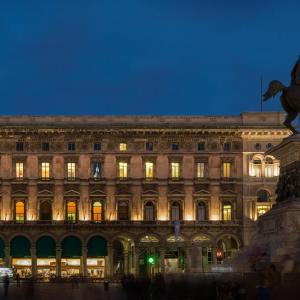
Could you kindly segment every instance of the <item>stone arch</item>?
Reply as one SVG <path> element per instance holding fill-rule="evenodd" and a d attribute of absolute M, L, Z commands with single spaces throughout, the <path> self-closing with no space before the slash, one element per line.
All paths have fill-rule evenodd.
<path fill-rule="evenodd" d="M 89 234 L 83 241 L 83 245 L 86 246 L 87 246 L 88 241 L 92 238 L 96 236 L 99 236 L 103 238 L 108 242 L 106 243 L 110 243 L 111 242 L 111 238 L 105 234 L 96 232 Z"/>
<path fill-rule="evenodd" d="M 241 239 L 237 236 L 233 234 L 230 233 L 226 234 L 228 233 L 223 234 L 225 233 L 222 234 L 218 236 L 217 236 L 216 240 L 216 244 L 218 244 L 220 240 L 222 240 L 224 238 L 229 238 L 227 237 L 233 238 L 236 242 L 239 250 L 242 246 Z"/>
<path fill-rule="evenodd" d="M 57 241 L 60 246 L 62 242 L 66 237 L 70 236 L 74 236 L 80 239 L 81 242 L 83 246 L 84 245 L 85 245 L 84 241 L 85 242 L 83 237 L 81 235 L 74 232 L 67 232 L 65 233 L 61 236 L 59 237 Z"/>
<path fill-rule="evenodd" d="M 40 233 L 35 236 L 34 235 L 33 241 L 35 245 L 36 243 L 40 238 L 44 236 L 48 236 L 54 239 L 56 243 L 57 247 L 60 242 L 59 238 L 55 235 L 49 232 L 42 232 L 44 233 Z"/>

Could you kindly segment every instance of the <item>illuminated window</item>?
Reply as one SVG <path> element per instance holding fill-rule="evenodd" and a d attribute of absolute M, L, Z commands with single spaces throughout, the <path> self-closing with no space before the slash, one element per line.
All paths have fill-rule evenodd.
<path fill-rule="evenodd" d="M 264 214 L 269 211 L 271 207 L 269 206 L 271 205 L 258 205 L 256 206 L 257 212 L 257 217 L 258 217 Z"/>
<path fill-rule="evenodd" d="M 273 158 L 267 157 L 265 161 L 265 177 L 272 177 L 276 176 L 274 174 L 274 164 L 272 159 Z"/>
<path fill-rule="evenodd" d="M 101 179 L 102 175 L 102 162 L 98 161 L 94 161 L 92 165 L 92 177 L 95 179 Z"/>
<path fill-rule="evenodd" d="M 146 179 L 152 179 L 154 176 L 154 164 L 151 162 L 145 162 L 145 175 Z"/>
<path fill-rule="evenodd" d="M 102 220 L 102 203 L 100 201 L 97 201 L 93 202 L 93 208 L 92 213 L 94 223 L 95 222 L 101 222 Z"/>
<path fill-rule="evenodd" d="M 229 178 L 231 175 L 231 163 L 229 162 L 224 162 L 223 165 L 223 177 L 225 178 Z"/>
<path fill-rule="evenodd" d="M 68 201 L 70 202 L 67 202 L 67 221 L 72 223 L 76 222 L 77 216 L 76 202 L 72 201 Z"/>
<path fill-rule="evenodd" d="M 119 178 L 122 179 L 126 179 L 128 176 L 128 166 L 127 162 L 119 162 Z"/>
<path fill-rule="evenodd" d="M 197 220 L 200 221 L 205 221 L 207 219 L 206 214 L 206 206 L 204 202 L 200 201 L 199 203 L 198 201 L 197 210 Z"/>
<path fill-rule="evenodd" d="M 197 162 L 196 169 L 196 174 L 197 178 L 204 178 L 205 176 L 205 163 L 201 162 L 199 162 L 198 164 Z"/>
<path fill-rule="evenodd" d="M 50 178 L 50 163 L 48 162 L 42 162 L 41 165 L 41 173 L 42 179 L 46 180 Z"/>
<path fill-rule="evenodd" d="M 144 220 L 147 221 L 151 221 L 155 220 L 154 211 L 154 206 L 152 202 L 150 201 L 146 203 L 144 209 Z"/>
<path fill-rule="evenodd" d="M 17 203 L 16 201 L 15 208 L 15 220 L 18 222 L 24 222 L 25 218 L 25 207 L 24 202 L 20 201 L 18 201 Z"/>
<path fill-rule="evenodd" d="M 171 220 L 174 221 L 179 220 L 181 219 L 180 204 L 177 202 L 172 202 L 171 207 Z"/>
<path fill-rule="evenodd" d="M 222 219 L 226 221 L 231 221 L 232 219 L 232 205 L 229 203 L 223 203 L 222 212 Z"/>
<path fill-rule="evenodd" d="M 127 144 L 125 143 L 120 143 L 119 146 L 119 150 L 122 151 L 127 151 Z"/>
<path fill-rule="evenodd" d="M 176 162 L 172 162 L 171 165 L 171 178 L 174 179 L 178 179 L 180 175 L 180 164 Z"/>
<path fill-rule="evenodd" d="M 262 163 L 260 159 L 256 159 L 254 160 L 253 161 L 253 169 L 252 176 L 257 177 L 261 177 L 262 175 Z"/>
<path fill-rule="evenodd" d="M 70 180 L 75 180 L 76 176 L 76 163 L 72 163 L 74 162 L 71 163 L 67 163 L 67 178 Z"/>
<path fill-rule="evenodd" d="M 19 179 L 23 179 L 24 177 L 24 163 L 22 162 L 17 162 L 16 165 L 16 178 Z"/>
<path fill-rule="evenodd" d="M 118 201 L 118 220 L 129 220 L 129 211 L 128 202 L 126 201 Z"/>

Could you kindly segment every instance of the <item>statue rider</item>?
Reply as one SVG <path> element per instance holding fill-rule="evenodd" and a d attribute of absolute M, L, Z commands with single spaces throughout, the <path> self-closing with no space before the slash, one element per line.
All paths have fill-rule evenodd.
<path fill-rule="evenodd" d="M 291 85 L 300 85 L 300 55 L 294 66 L 291 73 Z"/>

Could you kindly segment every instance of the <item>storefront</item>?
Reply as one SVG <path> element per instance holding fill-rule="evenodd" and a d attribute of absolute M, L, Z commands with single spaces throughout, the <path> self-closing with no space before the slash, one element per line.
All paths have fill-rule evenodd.
<path fill-rule="evenodd" d="M 62 242 L 62 248 L 61 269 L 61 277 L 70 277 L 82 275 L 82 244 L 81 240 L 77 237 L 73 236 L 67 236 Z"/>
<path fill-rule="evenodd" d="M 11 249 L 10 247 L 12 262 L 12 267 L 15 273 L 20 275 L 20 278 L 24 278 L 31 277 L 32 273 L 32 263 L 30 247 L 31 247 L 30 242 L 26 237 L 22 236 L 17 236 L 11 240 Z"/>
<path fill-rule="evenodd" d="M 46 281 L 48 281 L 52 276 L 53 278 L 56 274 L 56 245 L 55 241 L 52 237 L 48 236 L 44 236 L 40 238 L 39 238 L 36 244 L 37 267 L 37 277 Z"/>
<path fill-rule="evenodd" d="M 185 271 L 185 253 L 183 249 L 184 245 L 184 240 L 181 236 L 176 237 L 173 235 L 167 239 L 167 250 L 165 254 L 164 263 L 165 274 L 166 273 L 181 273 Z"/>
<path fill-rule="evenodd" d="M 100 279 L 105 277 L 105 258 L 107 255 L 107 242 L 103 237 L 99 236 L 94 236 L 88 241 L 87 248 L 88 251 L 87 256 L 87 275 L 92 278 L 96 278 Z"/>

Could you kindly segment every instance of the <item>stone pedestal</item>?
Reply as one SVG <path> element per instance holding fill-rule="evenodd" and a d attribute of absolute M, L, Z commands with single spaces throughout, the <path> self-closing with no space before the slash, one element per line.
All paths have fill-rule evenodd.
<path fill-rule="evenodd" d="M 277 202 L 269 212 L 258 218 L 257 223 L 257 231 L 255 244 L 258 246 L 265 246 L 270 256 L 272 262 L 280 262 L 284 257 L 288 255 L 295 261 L 300 261 L 300 135 L 294 135 L 285 139 L 278 145 L 267 152 L 267 155 L 271 155 L 280 160 L 280 175 L 276 190 L 277 196 Z"/>

